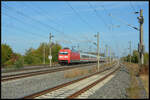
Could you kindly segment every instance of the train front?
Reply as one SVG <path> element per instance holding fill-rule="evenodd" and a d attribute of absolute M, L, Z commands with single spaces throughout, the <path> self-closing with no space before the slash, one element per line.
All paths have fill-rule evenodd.
<path fill-rule="evenodd" d="M 65 64 L 69 64 L 70 62 L 70 51 L 71 53 L 70 49 L 61 49 L 59 52 L 58 56 L 58 60 L 59 64 L 64 65 Z"/>

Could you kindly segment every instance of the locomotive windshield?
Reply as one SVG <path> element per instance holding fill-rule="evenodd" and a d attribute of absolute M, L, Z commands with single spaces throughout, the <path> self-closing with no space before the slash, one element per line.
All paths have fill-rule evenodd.
<path fill-rule="evenodd" d="M 58 54 L 66 55 L 69 53 L 67 52 L 61 52 Z"/>

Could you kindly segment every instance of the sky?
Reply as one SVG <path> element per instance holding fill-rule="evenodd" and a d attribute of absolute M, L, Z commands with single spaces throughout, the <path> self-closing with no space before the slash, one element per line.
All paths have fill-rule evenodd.
<path fill-rule="evenodd" d="M 107 44 L 110 49 L 111 47 L 111 52 L 114 52 L 116 56 L 121 56 L 129 54 L 129 41 L 131 41 L 131 49 L 133 50 L 137 49 L 139 41 L 139 31 L 136 30 L 128 26 L 127 23 L 135 27 L 139 28 L 138 18 L 139 14 L 134 14 L 135 11 L 140 11 L 140 9 L 143 9 L 144 22 L 143 27 L 144 32 L 143 37 L 145 49 L 146 52 L 149 52 L 149 28 L 148 30 L 149 24 L 149 1 L 106 1 L 108 2 L 100 1 L 94 1 L 96 2 L 88 1 L 49 1 L 51 2 L 45 1 L 20 1 L 22 2 L 16 1 L 2 1 L 1 13 L 2 19 L 1 43 L 5 43 L 11 46 L 14 52 L 23 54 L 31 47 L 37 49 L 41 42 L 49 42 L 49 36 L 50 32 L 54 36 L 51 41 L 59 43 L 62 47 L 67 47 L 72 48 L 74 45 L 76 49 L 79 44 L 79 49 L 85 51 L 91 51 L 96 52 L 97 47 L 92 42 L 97 42 L 97 38 L 93 36 L 99 32 L 100 36 L 100 52 L 104 52 L 106 48 L 105 47 Z"/>

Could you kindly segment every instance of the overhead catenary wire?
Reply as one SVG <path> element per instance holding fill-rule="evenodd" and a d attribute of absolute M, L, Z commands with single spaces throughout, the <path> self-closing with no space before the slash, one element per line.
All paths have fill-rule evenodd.
<path fill-rule="evenodd" d="M 139 1 L 137 5 L 137 2 L 134 6 L 134 8 L 138 9 L 138 10 L 142 9 L 142 6 L 140 5 L 141 3 Z"/>
<path fill-rule="evenodd" d="M 104 5 L 100 5 L 104 10 L 105 11 L 108 16 L 109 14 L 109 13 L 106 9 Z M 116 45 L 117 42 L 114 36 L 116 35 L 111 35 L 112 37 L 115 41 L 113 41 Z M 113 25 L 112 20 L 110 20 L 110 21 L 113 29 Z"/>
<path fill-rule="evenodd" d="M 6 13 L 2 13 L 5 15 L 11 18 L 12 18 L 17 21 L 21 23 L 27 24 L 24 22 L 25 21 L 19 20 L 15 17 L 7 14 Z M 43 35 L 39 34 L 35 33 L 37 34 L 27 31 L 29 32 L 26 34 L 30 33 L 35 36 L 39 36 L 38 37 L 46 39 L 47 37 L 46 36 L 44 37 Z M 26 29 L 25 31 L 27 32 Z M 23 28 L 23 30 L 24 30 L 24 29 Z"/>
<path fill-rule="evenodd" d="M 18 14 L 25 17 L 26 18 L 30 19 L 36 22 L 37 22 L 43 26 L 45 26 L 49 27 L 49 26 L 43 23 L 42 23 L 38 20 L 34 20 L 34 18 L 27 15 L 11 7 L 8 7 L 6 4 L 4 8 L 6 8 L 12 10 Z M 22 28 L 22 29 L 18 27 L 17 30 L 17 31 L 20 30 L 27 33 L 31 33 L 32 35 L 40 37 L 41 39 L 43 36 L 41 34 L 40 36 L 36 34 L 36 35 L 33 33 L 35 32 L 30 32 Z M 9 15 L 8 16 L 13 18 L 14 19 L 18 21 L 19 20 L 13 16 L 13 17 Z M 24 23 L 24 21 L 20 20 L 19 21 L 19 22 L 23 23 L 22 22 Z M 7 15 L 6 14 L 6 16 L 7 16 Z M 56 31 L 56 30 L 55 29 L 55 31 Z M 44 38 L 45 38 L 46 37 L 44 37 Z"/>
<path fill-rule="evenodd" d="M 17 14 L 21 14 L 20 15 L 25 17 L 29 19 L 31 19 L 36 22 L 42 25 L 43 27 L 43 25 L 50 28 L 48 25 L 43 23 L 38 20 L 36 20 L 33 18 L 29 16 L 28 16 L 21 12 L 14 9 L 15 8 L 12 9 L 11 7 L 11 10 L 14 10 Z M 53 29 L 56 31 L 60 33 L 65 35 L 64 33 L 58 30 Z M 10 6 L 9 8 L 6 4 L 4 8 L 10 9 Z M 66 35 L 66 36 L 67 36 L 68 35 Z"/>
<path fill-rule="evenodd" d="M 39 23 L 44 26 L 49 27 L 47 28 L 52 29 L 59 33 L 65 34 L 64 33 L 58 30 L 51 26 L 40 21 L 31 17 L 31 16 L 26 15 L 23 13 L 11 7 L 8 7 L 6 4 L 5 6 L 9 8 L 10 8 L 10 9 L 15 11 L 16 13 L 29 18 L 38 23 Z"/>
<path fill-rule="evenodd" d="M 26 30 L 22 28 L 23 29 L 19 29 L 19 27 L 17 27 L 17 30 L 23 30 L 27 32 L 27 35 L 29 33 L 34 36 L 39 37 L 45 39 L 46 39 L 46 35 L 45 38 L 43 35 L 39 34 L 36 33 L 36 34 L 32 32 Z M 9 14 L 3 13 L 5 15 L 11 18 L 12 18 L 17 21 L 21 23 L 24 23 L 22 20 L 18 20 L 16 17 L 8 15 Z M 25 23 L 25 24 L 26 24 L 27 23 Z"/>
<path fill-rule="evenodd" d="M 60 26 L 63 26 L 59 24 L 61 23 L 54 22 L 53 20 L 50 20 L 51 18 L 46 14 L 49 13 L 45 11 L 47 10 L 43 10 L 39 5 L 38 7 L 36 6 L 37 9 L 33 9 L 35 12 L 40 14 L 44 12 L 45 12 L 45 16 L 46 15 L 50 21 L 51 23 L 51 21 Z M 63 32 L 63 34 L 66 39 L 67 36 L 69 40 L 70 39 L 73 38 Z M 78 39 L 74 38 L 72 39 L 78 41 Z M 31 6 L 32 6 L 32 5 L 31 4 Z M 34 5 L 34 7 L 35 7 L 35 6 Z M 71 43 L 72 43 L 72 42 L 71 41 Z"/>
<path fill-rule="evenodd" d="M 43 26 L 43 25 L 42 24 L 42 26 Z M 47 27 L 48 27 L 48 26 L 47 25 Z"/>
<path fill-rule="evenodd" d="M 139 31 L 139 29 L 138 28 L 133 26 L 134 25 L 129 24 L 124 20 L 122 20 L 114 16 L 111 15 L 113 14 L 110 14 L 108 15 L 122 23 L 127 25 L 128 26 L 133 28 Z M 136 11 L 134 7 L 130 2 L 130 6 L 131 6 L 134 12 L 134 9 L 136 13 Z"/>
<path fill-rule="evenodd" d="M 101 20 L 102 20 L 102 21 L 105 25 L 105 26 L 109 28 L 102 16 L 99 16 L 98 12 L 97 11 L 92 5 L 92 3 L 91 5 L 89 1 L 88 3 L 90 8 L 92 8 L 96 14 L 97 17 Z"/>
<path fill-rule="evenodd" d="M 10 29 L 12 29 L 16 31 L 23 32 L 28 34 L 29 33 L 31 36 L 29 36 L 30 35 L 26 35 L 30 37 L 30 39 L 32 35 L 33 37 L 32 38 L 34 38 L 30 41 L 27 40 L 28 38 L 25 39 L 25 36 L 24 38 L 20 38 L 20 37 L 17 39 L 12 37 L 11 36 L 8 40 L 15 43 L 18 43 L 18 41 L 21 42 L 19 40 L 29 43 L 30 43 L 30 46 L 33 42 L 34 43 L 39 39 L 35 38 L 35 36 L 38 37 L 40 36 L 38 35 L 36 35 L 32 32 L 26 30 L 22 28 L 22 29 L 18 27 L 15 29 L 14 25 L 13 27 L 12 25 Z M 7 14 L 3 12 L 4 16 L 5 14 L 6 16 L 11 18 L 12 20 L 12 17 L 14 21 L 15 20 L 19 22 L 20 21 L 22 23 L 21 21 L 14 17 L 9 15 L 10 14 Z M 45 40 L 45 36 L 44 38 L 41 34 L 40 37 L 41 38 Z M 16 33 L 12 31 L 10 32 L 14 34 L 13 35 Z M 6 28 L 9 27 L 8 25 Z M 6 31 L 11 31 L 9 30 L 8 30 Z M 5 27 L 5 26 L 4 25 L 4 27 Z M 21 34 L 20 33 L 20 35 L 21 35 Z"/>
<path fill-rule="evenodd" d="M 32 25 L 27 22 L 22 20 L 23 19 L 18 19 L 18 18 L 6 13 L 2 13 L 5 15 L 13 18 L 19 22 L 22 23 L 30 25 L 34 28 L 36 27 L 38 30 L 39 28 L 42 29 L 41 27 L 37 27 L 37 25 Z M 25 17 L 26 16 L 20 15 L 26 18 L 28 17 Z M 3 7 L 5 8 L 6 7 L 2 6 Z M 45 31 L 44 29 L 43 31 Z M 5 12 L 6 12 L 6 11 L 5 10 Z M 28 19 L 29 19 L 30 18 L 28 18 Z M 42 24 L 42 26 L 43 26 L 43 25 Z"/>
<path fill-rule="evenodd" d="M 27 37 L 26 39 L 25 36 L 21 38 L 21 37 L 19 37 L 19 35 L 22 36 L 21 34 L 17 35 L 17 38 L 15 37 L 15 38 L 12 36 L 9 39 L 7 38 L 10 41 L 18 43 L 18 40 L 20 43 L 22 41 L 27 43 L 30 43 L 30 46 L 32 43 L 35 43 L 35 42 L 40 42 L 38 41 L 39 39 L 36 38 L 40 36 L 38 36 L 30 32 L 26 31 L 26 30 L 22 29 L 19 28 L 19 27 L 16 28 L 14 26 L 11 28 L 11 30 L 6 30 L 9 31 L 14 34 L 13 35 L 15 35 L 16 32 L 14 32 L 14 31 L 18 31 L 20 33 L 21 31 L 22 33 L 29 33 L 32 36 L 26 35 Z M 42 40 L 47 40 L 45 38 L 41 37 Z M 32 40 L 31 40 L 30 41 L 27 39 L 32 38 Z M 14 30 L 13 32 L 12 30 Z M 17 38 L 19 38 L 17 39 Z M 20 41 L 20 40 L 22 40 Z M 35 36 L 36 36 L 36 37 Z"/>
<path fill-rule="evenodd" d="M 12 38 L 8 39 L 10 41 L 16 43 L 18 43 L 18 40 L 20 43 L 20 40 L 33 46 L 32 44 L 36 42 L 40 42 L 38 38 L 41 38 L 42 40 L 46 40 L 47 37 L 45 35 L 45 37 L 42 35 L 40 35 L 36 33 L 32 32 L 28 30 L 26 30 L 17 26 L 17 27 L 12 26 L 14 27 L 12 27 L 11 25 L 11 29 L 15 30 L 13 31 L 18 31 L 20 33 L 26 33 L 26 35 L 26 36 L 25 36 L 25 34 L 23 38 L 20 38 L 22 37 L 22 34 L 18 35 L 17 36 L 17 37 L 20 36 L 17 40 L 17 38 L 10 37 Z M 5 13 L 2 13 L 8 17 L 10 17 L 12 20 L 12 17 L 14 21 L 15 20 L 19 22 L 19 20 L 22 24 L 24 22 L 22 21 L 17 19 L 13 16 L 11 16 Z M 11 31 L 12 34 L 13 32 L 13 36 L 16 32 Z M 31 38 L 33 39 L 29 41 L 28 39 Z M 25 38 L 27 36 L 29 37 Z M 28 36 L 27 34 L 29 34 Z"/>
<path fill-rule="evenodd" d="M 132 5 L 131 0 L 129 3 L 131 7 L 133 10 L 133 12 L 136 12 L 136 10 L 134 6 Z"/>
<path fill-rule="evenodd" d="M 96 14 L 97 17 L 101 20 L 102 20 L 102 22 L 106 25 L 104 26 L 108 27 L 109 30 L 109 27 L 107 23 L 105 21 L 101 15 L 100 17 L 97 11 L 92 5 L 89 1 L 88 3 L 90 8 L 92 8 Z M 106 8 L 105 10 L 104 6 L 102 6 L 105 12 L 107 13 Z M 103 40 L 101 42 L 103 41 L 105 43 L 102 36 L 100 37 L 101 39 L 99 40 Z M 112 24 L 112 21 L 111 22 Z M 116 42 L 116 41 L 115 40 L 115 42 Z"/>
<path fill-rule="evenodd" d="M 105 7 L 103 6 L 105 5 L 101 5 L 101 6 L 104 10 L 106 13 L 107 14 L 109 14 Z M 110 21 L 113 28 L 113 24 L 111 18 Z"/>
<path fill-rule="evenodd" d="M 31 32 L 19 27 L 18 26 L 15 30 L 15 31 L 26 32 L 24 33 L 29 34 L 35 37 L 34 38 L 36 37 L 34 36 L 39 37 L 43 39 L 46 39 L 47 37 L 46 36 L 44 37 L 43 35 L 32 32 Z M 12 18 L 18 22 L 21 23 L 26 24 L 24 21 L 20 20 L 15 17 L 3 12 L 4 15 L 8 17 Z M 15 27 L 14 26 L 10 29 L 14 29 Z M 28 35 L 27 34 L 27 36 L 28 36 Z M 35 40 L 36 40 L 36 39 L 35 38 Z M 26 40 L 25 39 L 25 41 L 26 41 Z"/>
<path fill-rule="evenodd" d="M 81 21 L 87 25 L 90 29 L 96 33 L 94 29 L 87 21 L 83 19 L 77 11 L 73 8 L 69 2 L 66 2 L 67 4 L 73 11 L 80 19 Z"/>
<path fill-rule="evenodd" d="M 37 6 L 35 6 L 33 7 L 33 5 L 30 4 L 31 6 L 30 7 L 33 7 L 33 9 L 36 13 L 40 14 L 42 13 L 45 12 L 45 14 L 48 17 L 48 20 L 50 20 L 50 22 L 52 21 L 54 23 L 62 27 L 62 25 L 60 25 L 60 23 L 55 22 L 55 21 L 51 20 L 51 18 L 47 15 L 48 12 L 46 12 L 46 10 L 44 10 L 39 6 L 37 7 Z M 68 37 L 70 39 L 72 38 L 69 35 L 67 35 L 63 32 L 63 34 L 65 37 Z M 38 9 L 34 9 L 34 7 Z M 77 39 L 76 40 L 77 40 Z"/>
<path fill-rule="evenodd" d="M 30 4 L 32 3 L 28 4 L 29 5 L 25 4 L 26 5 L 28 5 L 26 7 L 30 6 L 31 8 L 32 6 L 32 10 L 35 10 L 33 11 L 39 14 L 42 14 L 43 13 L 44 15 L 43 11 L 44 13 L 45 11 L 45 15 L 43 16 L 47 16 L 49 21 L 52 22 L 57 25 L 62 27 L 63 26 L 59 24 L 61 23 L 54 22 L 56 21 L 51 20 L 50 16 L 46 15 L 49 13 L 44 10 L 39 6 L 35 6 Z"/>
<path fill-rule="evenodd" d="M 90 29 L 96 33 L 93 27 L 84 20 L 80 15 L 69 3 L 68 1 L 67 3 L 68 5 L 74 12 L 80 19 L 82 22 L 88 25 Z"/>
<path fill-rule="evenodd" d="M 120 22 L 126 24 L 126 25 L 135 29 L 139 31 L 139 29 L 138 28 L 133 26 L 130 24 L 129 24 L 126 22 L 122 20 L 120 20 L 120 19 L 113 16 L 111 15 L 113 14 L 109 14 L 109 16 L 114 17 L 112 18 L 116 19 Z"/>
<path fill-rule="evenodd" d="M 107 15 L 110 13 L 106 10 L 106 9 L 104 5 L 100 5 L 104 10 Z M 113 25 L 112 20 L 110 20 L 112 27 L 113 29 Z M 114 36 L 114 35 L 112 35 L 113 40 L 115 37 Z M 115 38 L 115 42 L 116 43 L 117 43 L 116 40 Z M 102 41 L 106 44 L 104 41 L 104 40 Z M 102 39 L 104 38 L 102 37 L 101 37 Z M 114 41 L 113 41 L 113 42 L 114 42 Z"/>
<path fill-rule="evenodd" d="M 31 16 L 25 15 L 25 14 L 11 7 L 8 7 L 7 5 L 4 6 L 4 8 L 12 10 L 18 14 L 24 17 L 36 22 L 43 26 L 43 23 L 41 23 L 39 20 L 35 20 L 34 18 L 30 17 Z M 48 27 L 47 25 L 46 27 Z M 5 6 L 6 6 L 6 7 Z M 7 8 L 6 7 L 7 7 Z M 45 25 L 44 26 L 45 26 Z"/>
<path fill-rule="evenodd" d="M 69 2 L 66 2 L 67 4 L 72 10 L 80 19 L 83 23 L 85 23 L 91 30 L 95 32 L 94 28 L 83 19 L 77 11 L 73 8 Z"/>
<path fill-rule="evenodd" d="M 44 10 L 41 10 L 41 7 L 37 6 L 39 7 L 35 7 L 39 10 L 37 11 L 35 8 L 34 11 L 40 14 L 44 11 L 45 13 L 48 13 Z M 81 40 L 75 39 L 76 41 L 80 41 Z M 47 15 L 48 14 L 46 14 L 48 18 L 50 16 Z M 73 43 L 73 41 L 68 42 L 71 43 Z M 66 39 L 65 42 L 66 44 Z M 66 36 L 68 36 L 67 34 Z M 56 23 L 56 22 L 55 21 L 55 23 Z M 58 26 L 58 23 L 57 24 Z M 58 41 L 58 40 L 57 39 L 57 41 Z M 64 42 L 64 41 L 63 40 L 63 42 Z M 74 42 L 75 42 L 75 41 L 74 40 Z"/>
<path fill-rule="evenodd" d="M 17 31 L 24 32 L 33 36 L 34 36 L 35 39 L 35 36 L 39 38 L 39 37 L 43 39 L 46 39 L 46 37 L 44 37 L 41 35 L 35 35 L 36 33 L 31 32 L 19 27 L 18 27 L 14 30 Z M 14 27 L 14 25 L 12 29 L 16 28 Z M 29 36 L 28 34 L 27 36 Z"/>

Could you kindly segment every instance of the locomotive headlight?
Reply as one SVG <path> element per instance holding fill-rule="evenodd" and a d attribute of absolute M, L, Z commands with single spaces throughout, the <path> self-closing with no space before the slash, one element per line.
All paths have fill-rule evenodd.
<path fill-rule="evenodd" d="M 59 58 L 63 58 L 63 56 L 59 56 Z"/>
<path fill-rule="evenodd" d="M 68 56 L 64 56 L 64 58 L 68 58 Z"/>

